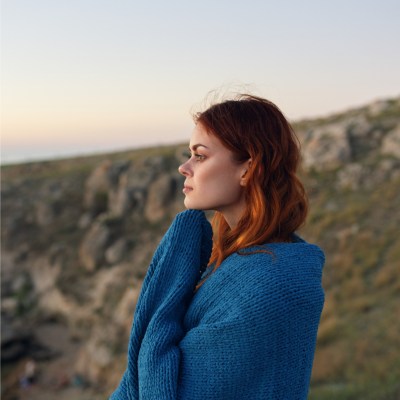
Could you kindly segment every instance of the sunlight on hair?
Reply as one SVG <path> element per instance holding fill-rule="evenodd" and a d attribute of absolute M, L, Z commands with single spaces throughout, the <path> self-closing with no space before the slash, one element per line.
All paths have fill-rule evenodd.
<path fill-rule="evenodd" d="M 262 96 L 261 95 L 260 91 L 254 83 L 241 83 L 232 81 L 223 84 L 211 90 L 206 94 L 202 100 L 192 106 L 190 110 L 190 114 L 194 118 L 198 114 L 206 110 L 212 106 L 229 100 L 238 100 L 244 95 Z"/>

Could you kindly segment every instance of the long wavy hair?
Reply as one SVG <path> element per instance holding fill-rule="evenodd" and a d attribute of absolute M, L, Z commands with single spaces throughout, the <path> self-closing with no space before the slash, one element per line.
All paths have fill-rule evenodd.
<path fill-rule="evenodd" d="M 215 104 L 206 110 L 194 115 L 195 123 L 200 123 L 208 133 L 216 136 L 233 154 L 234 158 L 239 164 L 251 158 L 250 166 L 246 174 L 245 194 L 246 208 L 236 227 L 231 229 L 220 212 L 215 213 L 212 221 L 214 240 L 210 263 L 214 265 L 214 270 L 230 255 L 246 248 L 272 242 L 291 242 L 291 236 L 305 221 L 308 209 L 307 197 L 303 186 L 296 174 L 300 159 L 300 149 L 299 142 L 291 126 L 277 106 L 268 100 L 251 95 L 241 94 L 235 99 Z"/>

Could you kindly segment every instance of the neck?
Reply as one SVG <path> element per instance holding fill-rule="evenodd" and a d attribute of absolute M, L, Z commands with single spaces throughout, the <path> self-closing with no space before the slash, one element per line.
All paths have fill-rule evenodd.
<path fill-rule="evenodd" d="M 241 217 L 243 213 L 243 210 L 234 210 L 237 212 L 233 212 L 221 211 L 221 213 L 229 226 L 231 230 L 235 229 L 238 224 Z"/>
<path fill-rule="evenodd" d="M 231 230 L 233 230 L 237 225 L 240 219 L 233 216 L 228 216 L 224 214 L 223 215 L 224 217 Z"/>
<path fill-rule="evenodd" d="M 241 201 L 233 206 L 234 207 L 223 208 L 215 211 L 219 211 L 223 216 L 225 220 L 229 226 L 231 230 L 235 229 L 239 222 L 245 210 L 245 201 L 243 197 L 242 197 Z"/>

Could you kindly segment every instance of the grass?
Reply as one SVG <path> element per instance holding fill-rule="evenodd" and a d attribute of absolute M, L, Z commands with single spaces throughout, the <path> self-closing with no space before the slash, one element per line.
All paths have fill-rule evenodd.
<path fill-rule="evenodd" d="M 312 387 L 309 393 L 308 400 L 388 400 L 398 400 L 400 396 L 400 383 L 393 381 L 381 383 L 377 382 L 361 384 L 332 383 L 320 386 Z"/>
<path fill-rule="evenodd" d="M 400 307 L 396 305 L 400 290 L 398 263 L 400 256 L 400 239 L 398 228 L 400 224 L 398 209 L 400 202 L 400 181 L 384 181 L 371 188 L 361 187 L 359 191 L 333 189 L 330 183 L 332 176 L 324 180 L 316 173 L 307 179 L 313 179 L 321 185 L 312 193 L 311 202 L 312 206 L 308 224 L 304 229 L 304 237 L 310 235 L 326 252 L 326 264 L 324 274 L 324 285 L 326 292 L 326 302 L 321 321 L 313 373 L 313 385 L 309 399 L 375 399 L 398 399 L 400 388 L 392 376 L 395 372 L 400 377 L 400 339 L 398 335 L 400 324 L 395 316 L 399 315 Z M 332 385 L 332 382 L 352 382 L 353 384 L 341 383 Z"/>

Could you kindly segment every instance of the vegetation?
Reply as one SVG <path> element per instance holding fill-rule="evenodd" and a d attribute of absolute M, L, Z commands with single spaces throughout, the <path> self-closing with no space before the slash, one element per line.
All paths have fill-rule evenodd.
<path fill-rule="evenodd" d="M 326 292 L 326 301 L 320 324 L 310 399 L 396 399 L 400 394 L 399 378 L 400 374 L 400 352 L 399 319 L 400 305 L 398 301 L 400 294 L 399 269 L 400 245 L 398 204 L 400 204 L 400 179 L 393 181 L 384 181 L 370 189 L 361 187 L 357 191 L 336 189 L 332 183 L 333 177 L 328 174 L 323 177 L 314 177 L 317 190 L 311 190 L 311 211 L 308 224 L 304 230 L 304 235 L 320 244 L 326 252 L 326 263 L 323 282 Z M 305 180 L 310 184 L 310 177 Z"/>
<path fill-rule="evenodd" d="M 399 271 L 400 249 L 400 215 L 398 208 L 400 201 L 400 174 L 384 173 L 382 165 L 396 157 L 379 154 L 368 141 L 368 135 L 380 130 L 384 134 L 396 124 L 400 115 L 399 100 L 394 99 L 374 111 L 369 107 L 338 114 L 323 119 L 297 122 L 294 129 L 309 132 L 316 127 L 337 123 L 364 115 L 369 123 L 366 136 L 353 143 L 357 147 L 352 161 L 360 164 L 365 178 L 348 186 L 339 183 L 339 176 L 346 168 L 345 164 L 330 170 L 312 168 L 302 174 L 310 199 L 310 212 L 307 223 L 300 233 L 304 238 L 321 246 L 326 254 L 323 282 L 326 298 L 319 330 L 309 400 L 394 400 L 400 398 L 400 286 Z M 80 268 L 77 252 L 84 233 L 76 229 L 76 222 L 83 213 L 83 194 L 88 177 L 99 164 L 106 159 L 113 163 L 129 161 L 138 169 L 151 168 L 153 160 L 162 159 L 163 172 L 174 174 L 179 163 L 180 146 L 164 146 L 88 157 L 6 166 L 2 166 L 2 216 L 6 216 L 5 206 L 14 211 L 13 206 L 21 199 L 36 201 L 36 196 L 45 193 L 48 209 L 57 212 L 56 222 L 44 227 L 35 225 L 31 205 L 20 215 L 14 214 L 10 224 L 8 218 L 3 218 L 2 234 L 3 244 L 9 250 L 18 252 L 20 258 L 24 257 L 23 244 L 28 242 L 30 254 L 41 254 L 53 242 L 63 246 L 67 255 L 57 284 L 61 290 L 83 303 L 92 275 Z M 148 221 L 140 213 L 121 219 L 109 217 L 103 222 L 109 228 L 130 239 L 139 251 L 147 239 L 156 242 L 169 224 L 170 214 L 155 222 Z M 31 300 L 32 286 L 27 278 L 14 294 L 18 315 L 27 315 L 35 305 Z M 108 293 L 110 302 L 98 310 L 99 317 L 105 317 L 116 307 L 125 286 L 131 284 L 128 276 L 115 293 Z M 137 278 L 143 278 L 151 250 L 146 249 L 135 273 Z M 98 214 L 107 208 L 107 191 L 97 193 L 95 201 Z M 62 185 L 63 196 L 53 198 L 42 188 Z M 114 350 L 116 362 L 125 358 L 122 339 Z"/>

